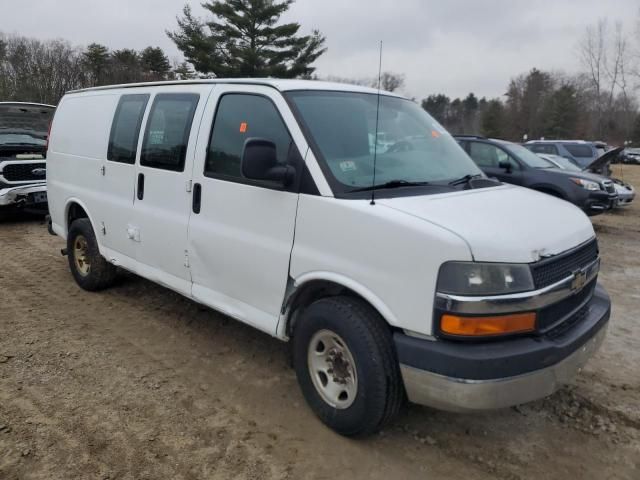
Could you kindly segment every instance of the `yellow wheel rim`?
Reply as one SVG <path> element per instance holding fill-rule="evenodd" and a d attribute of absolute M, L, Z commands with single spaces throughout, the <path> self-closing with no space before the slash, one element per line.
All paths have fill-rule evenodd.
<path fill-rule="evenodd" d="M 86 239 L 83 235 L 78 235 L 74 241 L 73 250 L 75 265 L 76 269 L 80 275 L 85 276 L 89 275 L 91 268 L 91 264 L 89 259 L 88 244 Z"/>

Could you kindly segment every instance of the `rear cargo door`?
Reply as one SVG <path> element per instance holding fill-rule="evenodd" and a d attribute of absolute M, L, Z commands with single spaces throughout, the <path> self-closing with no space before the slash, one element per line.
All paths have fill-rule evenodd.
<path fill-rule="evenodd" d="M 139 136 L 144 115 L 149 103 L 150 94 L 145 93 L 123 95 L 119 98 L 111 126 L 106 160 L 101 167 L 102 178 L 101 201 L 96 205 L 100 224 L 93 226 L 98 229 L 104 228 L 102 242 L 104 246 L 112 250 L 112 254 L 122 266 L 135 271 L 136 245 L 133 232 L 135 223 L 133 207 L 136 169 L 135 164 L 139 149 Z"/>

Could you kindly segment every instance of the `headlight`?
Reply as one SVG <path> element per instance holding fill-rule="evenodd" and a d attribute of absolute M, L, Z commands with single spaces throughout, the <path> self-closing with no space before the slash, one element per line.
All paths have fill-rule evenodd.
<path fill-rule="evenodd" d="M 466 262 L 446 262 L 440 269 L 437 286 L 437 291 L 441 293 L 476 296 L 483 295 L 496 295 L 534 290 L 533 280 L 529 266 L 525 264 L 509 264 Z"/>
<path fill-rule="evenodd" d="M 578 185 L 588 190 L 592 191 L 596 191 L 601 190 L 600 184 L 594 181 L 587 180 L 579 178 L 573 178 L 572 176 L 571 180 Z"/>

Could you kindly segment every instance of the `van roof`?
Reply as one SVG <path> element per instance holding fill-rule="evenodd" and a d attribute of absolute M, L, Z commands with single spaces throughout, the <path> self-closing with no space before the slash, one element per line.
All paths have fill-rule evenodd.
<path fill-rule="evenodd" d="M 367 87 L 343 83 L 312 80 L 288 79 L 266 78 L 222 78 L 218 79 L 203 79 L 150 82 L 136 83 L 102 86 L 70 91 L 66 93 L 74 93 L 99 90 L 104 90 L 159 86 L 194 84 L 239 84 L 269 86 L 280 91 L 307 90 L 318 90 L 343 91 L 363 93 L 377 93 L 378 89 Z M 402 97 L 402 96 L 391 92 L 381 91 L 382 94 L 390 96 Z"/>

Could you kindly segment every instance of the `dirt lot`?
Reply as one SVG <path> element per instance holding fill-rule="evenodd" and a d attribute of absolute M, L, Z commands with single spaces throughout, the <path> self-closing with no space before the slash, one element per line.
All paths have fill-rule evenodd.
<path fill-rule="evenodd" d="M 640 204 L 639 200 L 629 209 L 594 218 L 603 258 L 601 279 L 613 297 L 613 316 L 605 346 L 573 384 L 549 398 L 532 404 L 482 415 L 453 415 L 413 406 L 389 429 L 365 441 L 346 440 L 325 429 L 306 407 L 286 358 L 286 345 L 142 279 L 126 275 L 115 288 L 94 295 L 78 289 L 59 250 L 63 241 L 48 235 L 40 220 L 0 224 L 0 479 L 90 479 L 307 478 L 449 478 L 640 479 L 640 287 Z M 640 167 L 616 167 L 616 174 L 640 187 Z"/>

